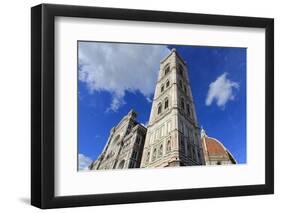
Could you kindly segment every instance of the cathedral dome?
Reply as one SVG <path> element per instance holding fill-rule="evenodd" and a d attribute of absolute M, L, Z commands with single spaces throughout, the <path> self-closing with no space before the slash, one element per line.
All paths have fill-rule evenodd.
<path fill-rule="evenodd" d="M 222 143 L 221 143 L 217 140 L 213 138 L 207 137 L 206 138 L 206 145 L 209 155 L 220 155 L 226 157 L 228 156 L 228 152 Z"/>
<path fill-rule="evenodd" d="M 218 140 L 214 138 L 207 136 L 205 132 L 203 132 L 205 131 L 201 132 L 201 138 L 203 146 L 205 156 L 206 164 L 218 164 L 216 165 L 225 164 L 235 164 L 237 163 L 235 159 L 228 149 Z"/>

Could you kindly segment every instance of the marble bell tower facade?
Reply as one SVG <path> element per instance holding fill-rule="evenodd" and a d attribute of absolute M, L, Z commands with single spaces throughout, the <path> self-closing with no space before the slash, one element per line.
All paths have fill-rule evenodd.
<path fill-rule="evenodd" d="M 202 149 L 202 144 L 200 141 L 200 129 L 198 125 L 191 89 L 189 82 L 188 70 L 186 62 L 182 59 L 174 48 L 169 55 L 160 62 L 160 68 L 156 85 L 147 131 L 140 168 L 170 167 L 181 166 L 205 165 L 205 162 Z"/>

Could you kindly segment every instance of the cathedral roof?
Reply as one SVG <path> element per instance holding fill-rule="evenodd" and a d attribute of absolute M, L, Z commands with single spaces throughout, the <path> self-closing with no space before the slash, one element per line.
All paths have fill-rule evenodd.
<path fill-rule="evenodd" d="M 201 137 L 205 139 L 205 143 L 208 155 L 210 156 L 208 157 L 215 156 L 219 156 L 230 160 L 234 163 L 236 163 L 236 161 L 232 154 L 229 151 L 220 141 L 214 138 L 207 136 L 204 130 L 201 133 Z"/>
<path fill-rule="evenodd" d="M 227 155 L 227 153 L 226 149 L 223 145 L 223 144 L 216 140 L 216 139 L 208 137 L 206 137 L 205 140 L 206 140 L 206 144 L 209 155 Z"/>

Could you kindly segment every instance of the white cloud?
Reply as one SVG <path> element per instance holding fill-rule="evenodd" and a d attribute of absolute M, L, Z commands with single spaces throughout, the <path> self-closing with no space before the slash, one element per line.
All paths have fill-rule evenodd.
<path fill-rule="evenodd" d="M 149 97 L 146 97 L 146 99 L 150 104 L 152 101 L 153 100 Z"/>
<path fill-rule="evenodd" d="M 235 89 L 239 89 L 239 84 L 228 79 L 227 78 L 227 73 L 224 73 L 218 77 L 214 82 L 210 83 L 208 92 L 207 97 L 205 102 L 207 106 L 211 105 L 213 101 L 216 102 L 217 106 L 224 108 L 227 102 L 231 100 L 234 100 L 235 96 L 234 91 Z"/>
<path fill-rule="evenodd" d="M 126 91 L 133 92 L 138 91 L 144 95 L 149 101 L 149 97 L 153 94 L 158 73 L 160 60 L 164 58 L 170 51 L 165 45 L 148 45 L 130 44 L 108 43 L 87 42 L 83 42 L 79 44 L 79 80 L 85 82 L 90 93 L 97 91 L 106 91 L 111 93 L 112 97 L 111 105 L 109 106 L 107 111 L 117 111 L 121 106 L 125 104 L 124 97 Z"/>
<path fill-rule="evenodd" d="M 79 156 L 77 157 L 79 157 L 78 161 L 79 165 L 79 170 L 88 170 L 88 166 L 92 163 L 92 159 L 88 157 L 83 154 L 80 154 L 79 152 Z"/>

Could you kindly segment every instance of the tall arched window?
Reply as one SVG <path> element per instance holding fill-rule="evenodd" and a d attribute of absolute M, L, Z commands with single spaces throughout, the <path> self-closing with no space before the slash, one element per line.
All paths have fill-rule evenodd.
<path fill-rule="evenodd" d="M 171 150 L 171 141 L 170 138 L 167 142 L 166 148 L 166 152 L 169 153 Z"/>
<path fill-rule="evenodd" d="M 167 109 L 169 106 L 169 102 L 168 98 L 166 98 L 164 104 L 164 109 Z"/>
<path fill-rule="evenodd" d="M 156 153 L 157 151 L 155 147 L 152 154 L 152 160 L 154 161 L 156 158 Z"/>
<path fill-rule="evenodd" d="M 170 69 L 170 68 L 169 64 L 167 64 L 164 69 L 165 76 L 166 75 L 169 73 Z"/>
<path fill-rule="evenodd" d="M 164 85 L 162 83 L 161 88 L 161 92 L 165 91 L 164 90 Z"/>
<path fill-rule="evenodd" d="M 169 87 L 170 84 L 169 79 L 166 83 L 166 88 Z"/>
<path fill-rule="evenodd" d="M 163 145 L 161 144 L 158 151 L 158 156 L 161 157 L 163 153 Z"/>
<path fill-rule="evenodd" d="M 158 106 L 158 111 L 157 111 L 159 115 L 162 111 L 162 106 L 161 102 Z"/>
<path fill-rule="evenodd" d="M 181 64 L 180 63 L 178 67 L 179 71 L 179 73 L 182 77 L 183 75 L 183 68 Z"/>

